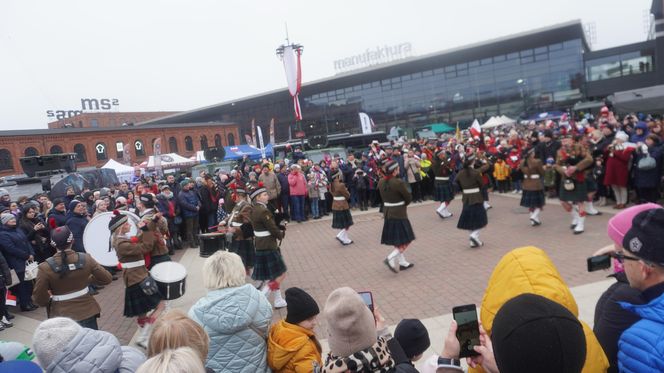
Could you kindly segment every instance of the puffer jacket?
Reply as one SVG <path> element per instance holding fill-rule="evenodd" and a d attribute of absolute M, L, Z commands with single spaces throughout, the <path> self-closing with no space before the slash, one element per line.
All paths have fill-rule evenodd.
<path fill-rule="evenodd" d="M 648 372 L 664 372 L 664 294 L 643 305 L 637 305 L 621 302 L 622 307 L 639 315 L 642 319 L 636 323 L 622 334 L 618 343 L 618 359 L 619 371 L 627 373 Z"/>
<path fill-rule="evenodd" d="M 31 255 L 34 257 L 35 253 L 26 236 L 21 230 L 16 227 L 9 227 L 8 225 L 0 226 L 0 248 L 10 268 L 14 268 L 16 272 L 25 272 L 25 268 L 26 262 Z"/>
<path fill-rule="evenodd" d="M 206 366 L 218 373 L 241 373 L 270 372 L 266 361 L 267 349 L 266 340 L 272 317 L 272 308 L 264 295 L 251 284 L 246 284 L 242 286 L 209 291 L 206 296 L 198 300 L 190 309 L 189 316 L 203 327 L 210 338 L 209 352 L 206 361 Z"/>
<path fill-rule="evenodd" d="M 525 293 L 532 293 L 545 297 L 562 305 L 578 318 L 578 307 L 569 289 L 556 268 L 544 251 L 535 247 L 530 246 L 515 249 L 506 254 L 496 266 L 490 278 L 482 300 L 480 318 L 485 331 L 490 335 L 496 314 L 503 304 L 515 296 Z M 600 345 L 591 328 L 584 321 L 579 320 L 583 327 L 586 340 L 586 358 L 582 373 L 593 373 L 606 372 L 609 366 L 608 361 Z M 480 369 L 469 368 L 469 372 L 484 372 Z"/>
<path fill-rule="evenodd" d="M 197 194 L 194 190 L 181 190 L 177 198 L 181 211 L 183 218 L 189 218 L 196 217 L 200 214 L 197 209 L 201 204 Z"/>
<path fill-rule="evenodd" d="M 107 332 L 83 328 L 76 335 L 53 360 L 49 366 L 45 368 L 46 373 L 134 373 L 146 359 L 142 353 L 132 347 L 121 346 L 116 337 Z"/>
<path fill-rule="evenodd" d="M 301 327 L 281 320 L 270 328 L 268 340 L 268 351 L 267 360 L 270 367 L 274 373 L 288 373 L 292 372 L 299 373 L 307 373 L 316 371 L 316 367 L 320 368 L 322 363 L 321 356 L 322 351 L 313 331 Z"/>

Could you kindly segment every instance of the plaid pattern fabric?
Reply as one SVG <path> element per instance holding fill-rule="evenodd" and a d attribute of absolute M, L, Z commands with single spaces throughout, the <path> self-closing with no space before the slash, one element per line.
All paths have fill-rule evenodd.
<path fill-rule="evenodd" d="M 157 307 L 161 300 L 161 296 L 157 293 L 150 296 L 145 294 L 141 289 L 139 284 L 135 284 L 125 289 L 125 296 L 124 317 L 133 317 L 142 315 Z"/>
<path fill-rule="evenodd" d="M 352 216 L 349 210 L 343 210 L 339 211 L 333 211 L 333 215 L 332 228 L 337 229 L 344 229 L 353 225 L 353 221 Z"/>
<path fill-rule="evenodd" d="M 447 202 L 454 200 L 454 194 L 451 182 L 445 182 L 435 181 L 434 199 L 435 201 L 442 202 L 442 201 Z"/>
<path fill-rule="evenodd" d="M 252 279 L 261 281 L 272 280 L 286 272 L 287 268 L 279 251 L 275 250 L 257 250 L 255 257 L 255 263 L 254 270 L 252 274 Z"/>
<path fill-rule="evenodd" d="M 381 244 L 396 246 L 406 244 L 416 239 L 410 223 L 408 219 L 385 219 L 381 237 Z"/>
<path fill-rule="evenodd" d="M 468 205 L 464 205 L 457 226 L 458 229 L 469 230 L 475 230 L 480 229 L 484 227 L 488 224 L 488 219 L 486 211 L 482 203 L 478 203 L 476 204 Z"/>
<path fill-rule="evenodd" d="M 256 253 L 252 240 L 233 240 L 230 246 L 229 251 L 235 253 L 240 256 L 245 267 L 249 268 L 254 267 L 255 263 L 255 259 Z"/>
<path fill-rule="evenodd" d="M 545 204 L 545 198 L 544 191 L 526 191 L 524 190 L 521 197 L 520 206 L 528 208 L 542 208 Z"/>

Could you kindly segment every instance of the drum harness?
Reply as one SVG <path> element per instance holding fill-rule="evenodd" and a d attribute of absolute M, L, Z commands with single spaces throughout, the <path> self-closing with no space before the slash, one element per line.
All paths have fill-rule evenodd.
<path fill-rule="evenodd" d="M 54 273 L 60 273 L 64 265 L 67 265 L 70 271 L 81 269 L 85 266 L 85 256 L 78 252 L 78 258 L 76 263 L 72 263 L 68 264 L 65 263 L 66 258 L 63 258 L 63 263 L 57 264 L 54 257 L 46 258 L 46 262 Z M 47 308 L 47 314 L 50 318 L 50 313 L 51 303 L 54 301 L 64 301 L 73 299 L 89 294 L 89 289 L 86 285 L 86 287 L 78 291 L 72 292 L 67 294 L 57 295 L 52 295 L 49 301 Z"/>

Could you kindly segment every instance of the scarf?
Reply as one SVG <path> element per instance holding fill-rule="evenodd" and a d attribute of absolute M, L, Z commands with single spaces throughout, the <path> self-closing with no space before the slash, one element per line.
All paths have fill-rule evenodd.
<path fill-rule="evenodd" d="M 364 350 L 355 353 L 350 356 L 344 357 L 337 357 L 329 353 L 322 370 L 323 373 L 346 373 L 344 372 L 359 373 L 386 373 L 391 371 L 394 367 L 395 363 L 390 354 L 386 339 L 380 336 L 376 343 L 372 346 Z"/>

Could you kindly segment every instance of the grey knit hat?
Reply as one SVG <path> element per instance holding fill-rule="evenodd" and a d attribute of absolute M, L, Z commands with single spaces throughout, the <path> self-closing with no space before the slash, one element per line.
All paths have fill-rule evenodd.
<path fill-rule="evenodd" d="M 324 308 L 324 314 L 328 324 L 328 329 L 329 335 L 328 342 L 331 353 L 336 356 L 341 357 L 345 357 L 373 346 L 377 341 L 377 335 L 374 317 L 357 292 L 348 287 L 343 287 L 335 290 L 329 295 Z"/>
<path fill-rule="evenodd" d="M 2 224 L 3 225 L 7 224 L 9 221 L 17 219 L 16 218 L 13 214 L 9 213 L 2 213 L 4 214 L 0 215 L 0 221 Z"/>

